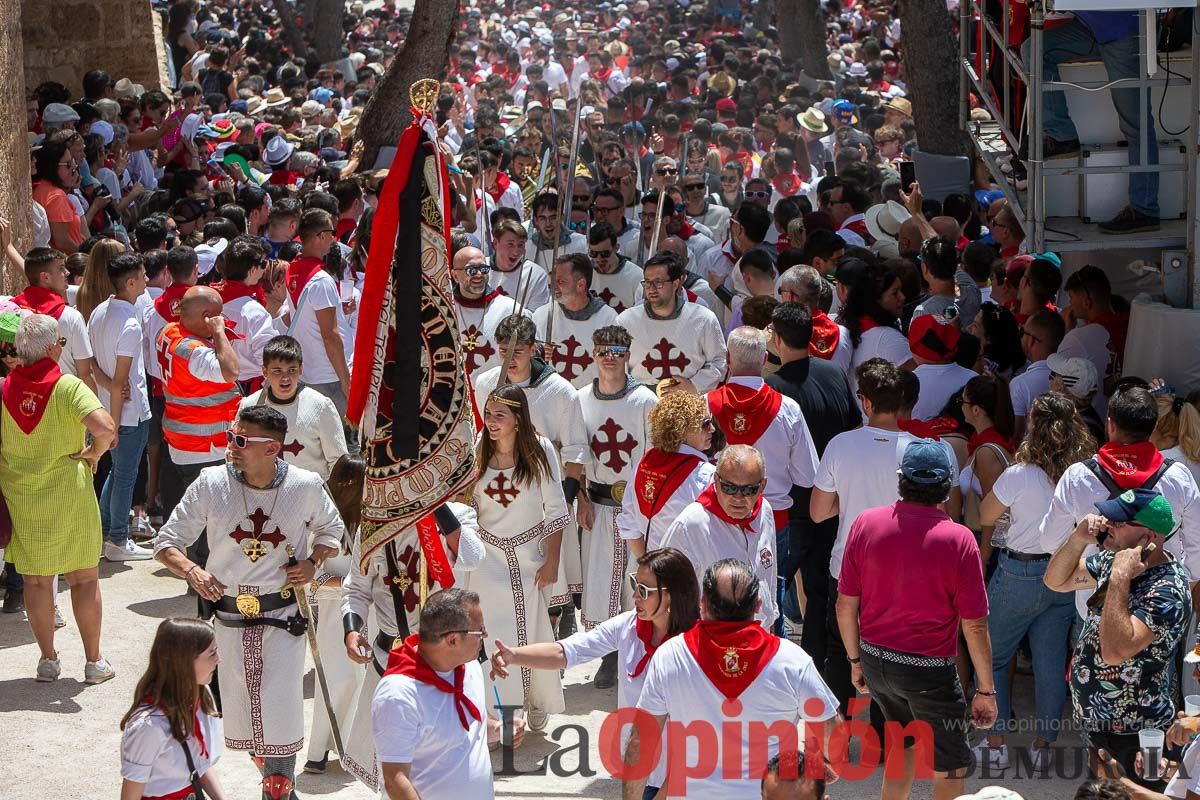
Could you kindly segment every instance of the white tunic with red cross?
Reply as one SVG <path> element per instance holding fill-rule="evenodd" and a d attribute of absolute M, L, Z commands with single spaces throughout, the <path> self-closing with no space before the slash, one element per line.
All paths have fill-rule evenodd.
<path fill-rule="evenodd" d="M 592 333 L 599 328 L 615 324 L 618 312 L 603 303 L 586 319 L 570 318 L 558 303 L 552 302 L 534 310 L 533 319 L 537 328 L 537 341 L 546 342 L 546 354 L 551 364 L 559 374 L 577 389 L 589 386 L 598 373 L 593 354 Z"/>
<path fill-rule="evenodd" d="M 630 369 L 635 379 L 652 386 L 666 378 L 682 377 L 691 380 L 698 392 L 703 393 L 715 388 L 723 377 L 726 366 L 726 346 L 721 326 L 713 312 L 697 303 L 677 299 L 677 314 L 670 319 L 654 319 L 650 317 L 644 303 L 626 310 L 618 316 L 616 324 L 625 327 L 632 337 Z"/>
<path fill-rule="evenodd" d="M 501 363 L 498 347 L 495 340 L 496 329 L 503 320 L 517 312 L 517 302 L 496 290 L 490 290 L 485 296 L 486 301 L 478 304 L 471 301 L 465 302 L 456 297 L 455 305 L 459 323 L 459 330 L 463 345 L 464 363 L 468 377 Z M 531 315 L 525 310 L 526 317 Z"/>
<path fill-rule="evenodd" d="M 592 290 L 606 303 L 619 313 L 642 302 L 643 294 L 641 283 L 644 273 L 638 265 L 629 259 L 622 259 L 617 271 L 609 274 L 593 271 Z"/>

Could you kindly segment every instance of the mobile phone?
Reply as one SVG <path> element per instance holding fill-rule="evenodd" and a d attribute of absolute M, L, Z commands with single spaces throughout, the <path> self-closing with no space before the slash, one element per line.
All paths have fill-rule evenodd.
<path fill-rule="evenodd" d="M 823 169 L 826 176 L 832 176 L 836 175 L 835 161 L 825 161 Z"/>
<path fill-rule="evenodd" d="M 916 180 L 915 167 L 915 163 L 910 161 L 905 161 L 900 163 L 900 179 L 902 191 L 906 193 L 910 192 L 913 184 Z"/>

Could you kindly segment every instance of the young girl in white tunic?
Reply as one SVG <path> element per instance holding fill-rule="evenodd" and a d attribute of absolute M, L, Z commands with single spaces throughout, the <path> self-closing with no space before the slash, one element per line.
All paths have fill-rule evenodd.
<path fill-rule="evenodd" d="M 133 704 L 121 721 L 121 800 L 163 800 L 188 797 L 198 785 L 211 800 L 225 800 L 226 795 L 213 767 L 223 752 L 223 731 L 213 698 L 207 687 L 220 660 L 213 628 L 210 624 L 195 618 L 165 619 L 159 626 L 150 652 L 149 665 L 136 686 Z"/>
<path fill-rule="evenodd" d="M 488 552 L 481 566 L 469 576 L 466 587 L 481 594 L 489 630 L 498 639 L 522 645 L 554 641 L 548 610 L 550 598 L 566 593 L 558 572 L 562 533 L 569 520 L 556 453 L 550 441 L 538 435 L 531 424 L 525 391 L 509 384 L 489 394 L 484 409 L 484 427 L 477 449 L 479 477 L 471 493 L 471 503 L 478 515 L 479 534 Z M 559 673 L 524 670 L 495 684 L 502 705 L 525 707 L 530 729 L 542 730 L 550 713 L 559 713 L 565 708 Z"/>

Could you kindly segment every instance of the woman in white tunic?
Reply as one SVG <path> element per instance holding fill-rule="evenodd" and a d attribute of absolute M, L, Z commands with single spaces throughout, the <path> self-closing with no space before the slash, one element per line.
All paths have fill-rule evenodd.
<path fill-rule="evenodd" d="M 221 721 L 208 685 L 220 660 L 214 631 L 210 624 L 194 618 L 173 618 L 160 623 L 150 653 L 148 667 L 136 686 L 133 704 L 121 721 L 121 800 L 164 800 L 187 797 L 198 785 L 211 800 L 225 800 L 226 795 L 213 767 L 223 752 L 223 735 Z"/>
<path fill-rule="evenodd" d="M 682 552 L 671 547 L 647 552 L 637 562 L 637 570 L 628 576 L 634 599 L 634 610 L 620 614 L 587 631 L 578 632 L 561 641 L 521 646 L 510 649 L 499 636 L 492 657 L 491 679 L 508 678 L 510 666 L 553 673 L 615 653 L 619 662 L 617 708 L 636 707 L 646 676 L 646 669 L 653 654 L 664 641 L 691 628 L 699 618 L 699 588 L 692 563 Z M 649 789 L 663 786 L 667 759 L 663 755 L 647 780 L 647 796 L 655 796 Z M 621 753 L 625 750 L 630 728 L 626 725 L 621 732 Z"/>
<path fill-rule="evenodd" d="M 562 533 L 569 520 L 556 453 L 550 441 L 538 435 L 531 424 L 525 391 L 509 384 L 489 394 L 484 409 L 484 427 L 476 450 L 479 476 L 469 498 L 478 515 L 479 534 L 488 553 L 479 568 L 469 576 L 466 588 L 479 593 L 486 611 L 488 628 L 496 638 L 522 645 L 555 641 L 548 611 L 551 598 L 565 594 L 565 584 L 560 580 L 559 558 Z M 521 670 L 519 674 L 495 683 L 501 704 L 526 708 L 529 728 L 542 731 L 550 713 L 559 713 L 565 708 L 559 673 Z"/>

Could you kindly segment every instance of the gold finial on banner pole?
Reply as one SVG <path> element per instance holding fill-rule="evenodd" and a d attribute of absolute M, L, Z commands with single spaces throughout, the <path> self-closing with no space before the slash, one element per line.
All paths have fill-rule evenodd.
<path fill-rule="evenodd" d="M 440 90 L 440 83 L 436 80 L 427 78 L 418 80 L 411 84 L 409 91 L 410 102 L 413 107 L 425 115 L 429 115 L 433 113 Z"/>

